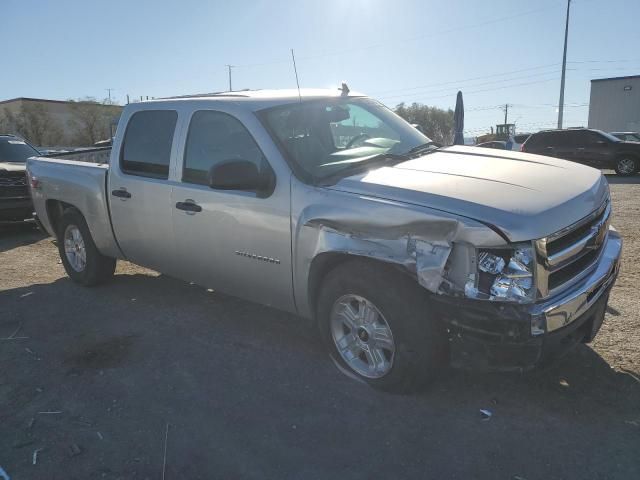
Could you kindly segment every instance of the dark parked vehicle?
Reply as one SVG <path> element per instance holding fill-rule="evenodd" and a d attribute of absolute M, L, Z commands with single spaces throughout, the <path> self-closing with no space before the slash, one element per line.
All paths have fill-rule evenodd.
<path fill-rule="evenodd" d="M 640 142 L 640 133 L 636 132 L 610 132 L 610 134 L 623 141 L 632 142 Z"/>
<path fill-rule="evenodd" d="M 637 173 L 640 167 L 640 143 L 623 141 L 610 134 L 594 129 L 578 128 L 580 129 L 552 130 L 542 131 L 532 134 L 527 141 L 523 144 L 522 151 L 530 153 L 552 156 L 602 169 L 614 169 L 618 175 L 632 175 Z"/>
<path fill-rule="evenodd" d="M 40 152 L 23 139 L 12 135 L 0 135 L 0 221 L 20 221 L 32 217 L 33 207 L 26 177 L 26 162 L 27 158 L 40 155 Z"/>

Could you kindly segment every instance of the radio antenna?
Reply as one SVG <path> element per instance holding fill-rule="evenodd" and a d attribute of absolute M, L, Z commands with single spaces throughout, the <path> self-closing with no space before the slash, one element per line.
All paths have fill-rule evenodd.
<path fill-rule="evenodd" d="M 291 49 L 291 52 L 294 70 L 297 86 L 299 98 L 299 102 L 302 103 L 300 88 L 297 70 L 295 58 L 294 51 L 295 50 Z"/>

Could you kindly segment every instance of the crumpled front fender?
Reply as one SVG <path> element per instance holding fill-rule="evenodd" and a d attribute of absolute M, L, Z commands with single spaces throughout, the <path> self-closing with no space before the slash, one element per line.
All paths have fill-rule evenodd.
<path fill-rule="evenodd" d="M 300 313 L 308 317 L 312 316 L 312 297 L 315 293 L 308 290 L 314 260 L 327 253 L 335 253 L 368 258 L 397 265 L 403 268 L 431 293 L 441 294 L 462 291 L 470 268 L 471 257 L 469 253 L 477 246 L 496 246 L 505 244 L 504 239 L 489 227 L 477 221 L 435 210 L 376 198 L 366 197 L 335 191 L 328 192 L 324 189 L 308 187 L 300 202 L 300 210 L 293 212 L 296 219 L 293 224 L 294 287 L 297 307 Z M 297 195 L 293 194 L 294 206 Z"/>

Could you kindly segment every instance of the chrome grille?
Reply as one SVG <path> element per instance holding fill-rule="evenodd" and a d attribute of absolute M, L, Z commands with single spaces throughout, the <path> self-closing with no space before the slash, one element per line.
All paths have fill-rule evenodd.
<path fill-rule="evenodd" d="M 0 187 L 24 186 L 28 185 L 27 184 L 26 176 L 24 172 L 17 174 L 10 174 L 0 175 Z"/>
<path fill-rule="evenodd" d="M 611 209 L 610 201 L 607 199 L 596 211 L 574 224 L 548 237 L 535 241 L 537 256 L 537 280 L 539 296 L 544 297 L 552 295 L 578 281 L 586 275 L 595 267 L 608 233 Z"/>

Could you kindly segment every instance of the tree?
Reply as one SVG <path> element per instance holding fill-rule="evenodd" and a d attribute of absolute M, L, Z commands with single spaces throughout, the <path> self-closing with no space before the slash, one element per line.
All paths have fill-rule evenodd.
<path fill-rule="evenodd" d="M 97 141 L 110 138 L 111 134 L 111 126 L 116 120 L 120 113 L 120 106 L 109 104 L 108 100 L 105 100 L 101 103 L 94 98 L 88 96 L 83 99 L 75 100 L 68 100 L 71 102 L 72 118 L 69 123 L 76 133 L 72 139 L 73 144 L 79 146 L 91 146 Z"/>
<path fill-rule="evenodd" d="M 427 136 L 433 140 L 446 145 L 451 144 L 453 140 L 454 132 L 454 113 L 451 109 L 445 110 L 435 107 L 429 106 L 414 102 L 409 107 L 402 103 L 396 106 L 395 113 L 396 113 L 410 123 L 419 125 Z"/>
<path fill-rule="evenodd" d="M 58 124 L 54 121 L 44 105 L 25 102 L 24 101 L 16 113 L 9 110 L 5 110 L 4 117 L 0 123 L 0 130 L 5 131 L 19 135 L 35 145 L 40 146 L 45 146 L 56 145 L 64 143 L 62 130 Z"/>

